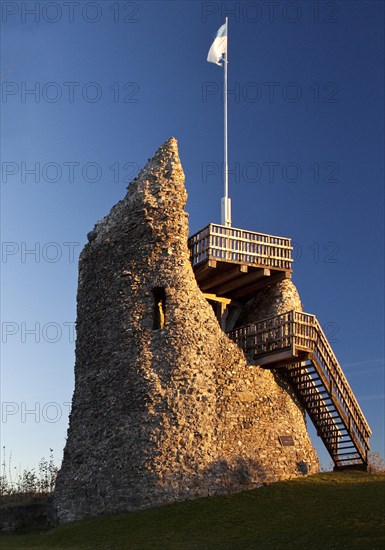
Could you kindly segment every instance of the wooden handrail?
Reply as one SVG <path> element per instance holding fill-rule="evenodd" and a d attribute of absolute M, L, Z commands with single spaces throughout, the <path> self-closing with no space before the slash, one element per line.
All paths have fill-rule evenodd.
<path fill-rule="evenodd" d="M 291 239 L 284 237 L 280 237 L 214 224 L 210 224 L 188 239 L 188 244 L 190 251 L 190 255 L 193 266 L 194 266 L 207 259 L 213 259 L 287 270 L 291 270 L 291 265 L 293 261 L 291 257 L 291 252 L 293 248 L 291 245 Z"/>

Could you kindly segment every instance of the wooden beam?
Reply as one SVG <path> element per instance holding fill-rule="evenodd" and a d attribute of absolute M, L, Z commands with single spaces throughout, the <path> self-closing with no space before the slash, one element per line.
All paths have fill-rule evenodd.
<path fill-rule="evenodd" d="M 229 298 L 222 297 L 218 296 L 215 294 L 207 293 L 203 293 L 204 297 L 208 300 L 210 300 L 228 305 L 229 304 L 231 303 L 231 299 Z"/>
<path fill-rule="evenodd" d="M 197 280 L 199 283 L 199 280 L 205 279 L 211 275 L 216 268 L 218 263 L 214 260 L 209 259 L 200 264 L 194 268 L 194 273 Z"/>
<path fill-rule="evenodd" d="M 276 272 L 269 277 L 265 277 L 250 285 L 248 285 L 233 292 L 228 293 L 231 298 L 238 299 L 243 299 L 252 297 L 256 292 L 268 285 L 287 279 L 291 279 L 291 273 L 287 271 L 283 272 Z"/>
<path fill-rule="evenodd" d="M 220 284 L 222 284 L 240 276 L 241 273 L 247 273 L 248 266 L 242 265 L 238 265 L 230 264 L 231 268 L 224 271 L 215 275 L 211 272 L 214 276 L 204 280 L 200 286 L 201 290 L 204 291 L 214 288 Z M 196 274 L 197 280 L 198 278 Z"/>
<path fill-rule="evenodd" d="M 281 352 L 267 354 L 265 357 L 261 357 L 255 358 L 256 364 L 260 366 L 265 366 L 269 365 L 271 369 L 274 368 L 285 365 L 285 362 L 292 361 L 295 357 L 293 349 L 289 349 Z"/>
<path fill-rule="evenodd" d="M 265 277 L 270 277 L 271 272 L 270 269 L 264 268 L 259 268 L 244 275 L 242 275 L 235 279 L 230 281 L 225 284 L 215 287 L 216 294 L 221 295 L 225 294 L 228 292 L 242 288 L 247 285 L 255 282 Z"/>

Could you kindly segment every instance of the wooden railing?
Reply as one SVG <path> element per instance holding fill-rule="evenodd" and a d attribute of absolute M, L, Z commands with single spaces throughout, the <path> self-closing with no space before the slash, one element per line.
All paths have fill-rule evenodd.
<path fill-rule="evenodd" d="M 274 367 L 274 354 L 288 350 L 292 352 L 291 356 L 294 369 L 302 373 L 296 384 L 296 388 L 299 394 L 303 394 L 304 401 L 310 403 L 309 396 L 314 395 L 318 403 L 322 403 L 323 395 L 327 394 L 333 404 L 333 414 L 324 408 L 323 412 L 319 414 L 317 427 L 322 428 L 322 424 L 325 419 L 330 423 L 337 420 L 344 426 L 355 446 L 363 462 L 367 464 L 367 453 L 369 449 L 370 428 L 336 357 L 332 350 L 322 329 L 315 316 L 295 310 L 229 331 L 228 335 L 247 354 L 257 361 L 263 356 L 271 354 L 273 358 L 270 366 Z M 306 368 L 295 362 L 299 351 L 308 352 L 310 360 L 322 384 L 317 388 L 311 378 L 306 378 Z M 338 450 L 333 457 L 338 463 Z"/>
<path fill-rule="evenodd" d="M 316 321 L 315 316 L 293 310 L 289 312 L 262 320 L 261 321 L 237 328 L 229 332 L 228 336 L 233 340 L 248 354 L 252 354 L 256 357 L 266 354 L 281 351 L 287 349 L 294 349 L 295 348 L 307 351 L 313 351 L 316 339 Z"/>
<path fill-rule="evenodd" d="M 188 242 L 193 267 L 208 259 L 252 265 L 281 270 L 291 270 L 292 259 L 291 254 L 292 248 L 291 239 L 247 231 L 215 224 L 211 224 L 189 238 Z"/>

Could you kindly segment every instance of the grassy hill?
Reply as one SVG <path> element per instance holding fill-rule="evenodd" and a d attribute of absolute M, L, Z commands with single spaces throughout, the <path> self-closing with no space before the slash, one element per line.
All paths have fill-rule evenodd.
<path fill-rule="evenodd" d="M 383 549 L 385 545 L 385 475 L 373 475 L 357 472 L 323 473 L 322 474 L 275 484 L 258 489 L 224 497 L 211 497 L 138 512 L 96 518 L 66 525 L 41 533 L 3 535 L 1 549 L 31 549 L 48 550 L 61 549 L 158 550 L 281 549 L 331 549 L 336 548 Z"/>

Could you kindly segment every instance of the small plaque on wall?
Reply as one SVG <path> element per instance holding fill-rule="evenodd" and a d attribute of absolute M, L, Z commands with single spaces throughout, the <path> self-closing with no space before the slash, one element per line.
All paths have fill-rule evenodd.
<path fill-rule="evenodd" d="M 294 446 L 294 441 L 292 436 L 290 435 L 286 435 L 282 436 L 279 436 L 279 440 L 282 446 Z"/>

